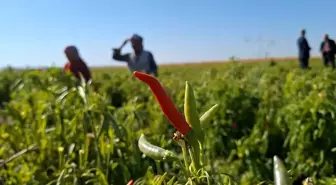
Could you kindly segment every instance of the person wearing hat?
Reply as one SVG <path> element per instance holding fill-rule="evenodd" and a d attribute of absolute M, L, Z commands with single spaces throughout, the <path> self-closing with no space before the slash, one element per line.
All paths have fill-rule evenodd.
<path fill-rule="evenodd" d="M 151 52 L 144 50 L 143 43 L 143 39 L 140 35 L 134 34 L 130 39 L 126 39 L 122 45 L 118 48 L 114 48 L 113 51 L 113 55 L 112 57 L 114 60 L 126 62 L 130 71 L 132 72 L 137 71 L 144 72 L 148 74 L 153 74 L 154 76 L 158 76 L 158 68 L 153 56 Z M 133 53 L 121 54 L 121 52 L 122 48 L 129 42 L 131 42 L 134 51 Z"/>
<path fill-rule="evenodd" d="M 91 72 L 86 64 L 82 59 L 79 54 L 78 49 L 74 46 L 67 46 L 64 51 L 65 54 L 68 60 L 64 68 L 65 71 L 69 71 L 78 79 L 80 79 L 80 74 L 82 75 L 86 82 L 88 82 L 92 80 Z"/>

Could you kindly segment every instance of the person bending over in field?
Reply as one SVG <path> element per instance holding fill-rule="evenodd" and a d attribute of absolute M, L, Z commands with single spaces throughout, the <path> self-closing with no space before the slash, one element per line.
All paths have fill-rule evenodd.
<path fill-rule="evenodd" d="M 64 52 L 68 60 L 68 62 L 65 66 L 64 68 L 66 71 L 70 71 L 76 78 L 80 80 L 80 72 L 86 82 L 88 82 L 92 80 L 91 73 L 88 67 L 84 61 L 82 59 L 79 54 L 78 49 L 74 46 L 69 46 L 65 48 Z"/>
<path fill-rule="evenodd" d="M 137 71 L 144 72 L 148 74 L 153 74 L 154 76 L 158 76 L 158 68 L 153 56 L 151 52 L 144 50 L 143 43 L 143 39 L 140 35 L 134 34 L 130 39 L 126 39 L 122 45 L 118 48 L 113 49 L 113 57 L 112 57 L 114 60 L 126 62 L 130 71 L 132 72 Z M 134 51 L 133 53 L 121 54 L 121 52 L 122 48 L 130 41 L 131 43 Z"/>

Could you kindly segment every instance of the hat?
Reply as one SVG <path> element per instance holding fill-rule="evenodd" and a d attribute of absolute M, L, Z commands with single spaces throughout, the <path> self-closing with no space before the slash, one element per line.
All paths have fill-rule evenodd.
<path fill-rule="evenodd" d="M 140 36 L 136 34 L 133 34 L 131 38 L 130 39 L 130 40 L 134 40 L 143 41 L 143 38 Z"/>

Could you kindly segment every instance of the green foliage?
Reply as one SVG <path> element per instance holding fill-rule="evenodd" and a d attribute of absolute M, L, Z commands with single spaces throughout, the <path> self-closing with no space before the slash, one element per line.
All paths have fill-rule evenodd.
<path fill-rule="evenodd" d="M 182 153 L 172 137 L 175 130 L 167 121 L 147 86 L 133 79 L 126 70 L 94 71 L 94 80 L 91 85 L 84 86 L 58 69 L 49 69 L 45 71 L 15 71 L 8 69 L 0 73 L 0 101 L 1 105 L 0 130 L 0 184 L 28 184 L 33 185 L 44 184 L 107 184 L 122 185 L 133 179 L 138 184 L 180 183 L 177 177 L 184 175 L 180 168 L 173 163 L 165 161 L 157 162 L 143 155 L 138 147 L 138 139 L 143 132 L 153 144 L 177 153 Z M 192 84 L 195 93 L 197 112 L 201 115 L 215 104 L 219 104 L 213 118 L 204 125 L 205 140 L 203 157 L 205 161 L 207 171 L 212 174 L 222 174 L 215 178 L 226 184 L 237 182 L 243 185 L 273 182 L 273 156 L 277 155 L 283 160 L 291 178 L 295 180 L 301 176 L 310 176 L 319 184 L 335 184 L 336 160 L 336 132 L 336 73 L 329 69 L 316 69 L 304 71 L 279 63 L 271 67 L 267 64 L 254 65 L 238 63 L 212 65 L 167 67 L 160 69 L 160 80 L 174 100 L 179 110 L 183 112 L 185 80 Z M 202 174 L 206 179 L 208 174 Z"/>

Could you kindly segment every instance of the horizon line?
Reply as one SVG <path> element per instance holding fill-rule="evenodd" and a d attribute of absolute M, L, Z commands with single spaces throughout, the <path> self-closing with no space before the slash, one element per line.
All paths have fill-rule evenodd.
<path fill-rule="evenodd" d="M 209 64 L 216 63 L 225 63 L 235 61 L 237 61 L 246 63 L 246 62 L 250 63 L 257 62 L 266 62 L 266 60 L 273 60 L 286 62 L 287 61 L 297 60 L 298 57 L 291 56 L 288 56 L 284 57 L 267 57 L 247 58 L 242 58 L 236 57 L 238 58 L 232 58 L 235 60 L 230 59 L 222 60 L 207 60 L 197 61 L 171 62 L 165 62 L 157 65 L 161 66 L 165 66 L 184 65 L 190 65 L 206 63 L 211 63 Z M 26 69 L 31 69 L 40 68 L 40 69 L 53 67 L 60 68 L 57 66 L 49 66 L 29 67 L 13 67 L 9 65 L 5 66 L 7 67 L 0 67 L 0 69 L 4 69 L 8 67 L 12 67 L 14 69 L 19 69 L 17 70 Z M 90 68 L 103 68 L 107 67 L 112 68 L 127 68 L 127 66 L 104 65 L 91 65 Z M 310 59 L 314 59 L 321 58 L 320 56 L 311 56 Z"/>

